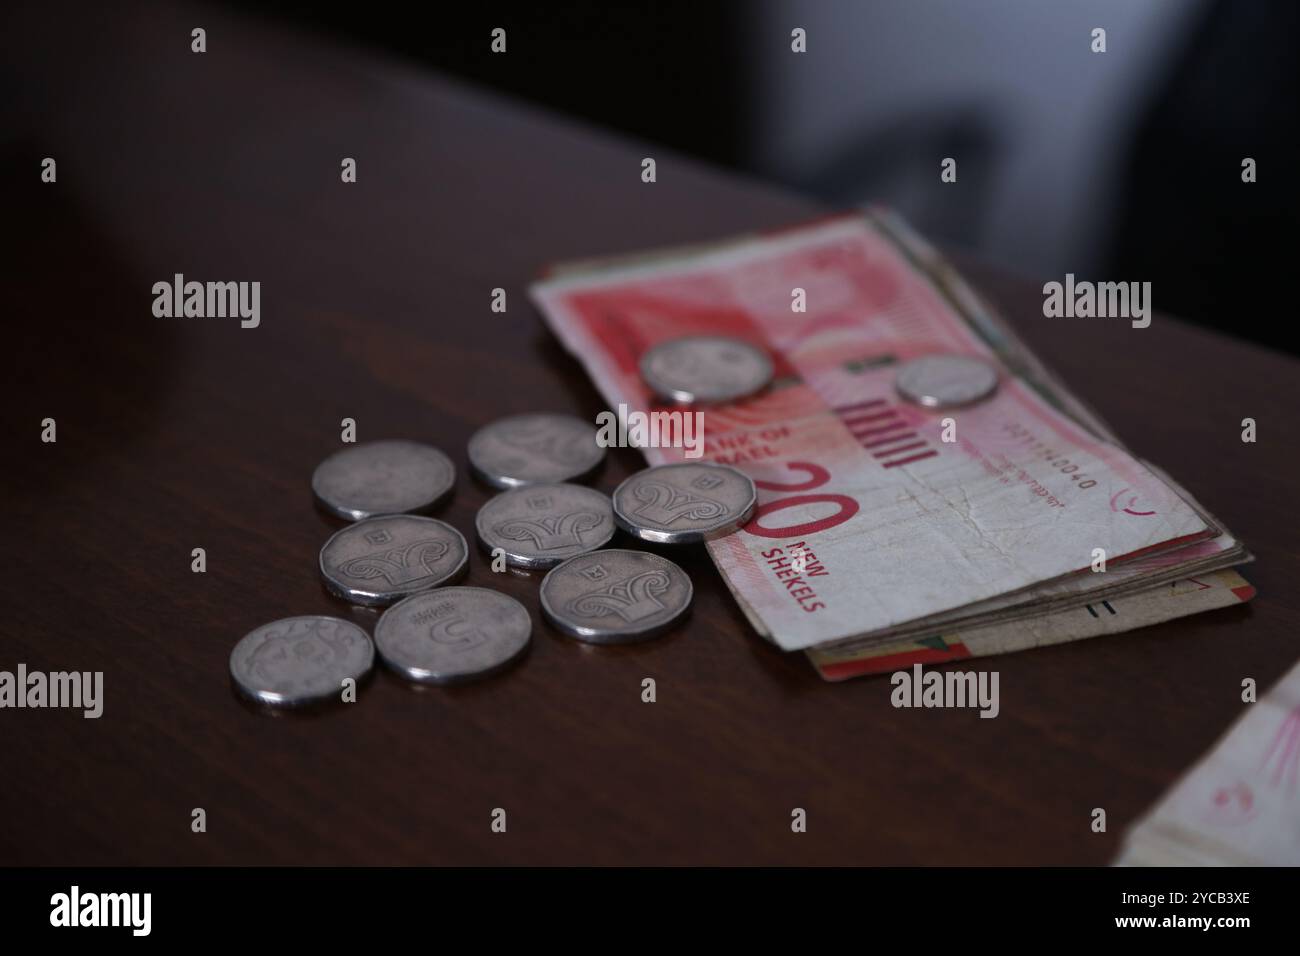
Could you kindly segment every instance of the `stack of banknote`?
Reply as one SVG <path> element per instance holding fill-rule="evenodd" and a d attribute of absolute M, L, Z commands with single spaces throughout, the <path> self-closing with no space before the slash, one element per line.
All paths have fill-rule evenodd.
<path fill-rule="evenodd" d="M 755 396 L 702 409 L 703 449 L 662 444 L 642 449 L 652 465 L 681 460 L 692 454 L 738 468 L 754 479 L 759 495 L 756 514 L 741 530 L 709 542 L 710 555 L 756 633 L 787 650 L 805 650 L 823 678 L 834 680 L 937 662 L 1002 653 L 1122 631 L 1251 599 L 1254 590 L 1232 568 L 1251 560 L 1242 543 L 1170 477 L 1126 449 L 1106 424 L 1052 375 L 934 250 L 887 212 L 871 211 L 707 246 L 557 267 L 531 289 L 534 300 L 563 344 L 580 360 L 611 407 L 644 413 L 681 411 L 657 402 L 639 370 L 640 357 L 659 342 L 703 333 L 745 340 L 766 350 L 775 366 L 771 384 Z M 973 358 L 996 371 L 996 387 L 960 408 L 928 407 L 900 389 L 897 370 L 927 356 Z"/>

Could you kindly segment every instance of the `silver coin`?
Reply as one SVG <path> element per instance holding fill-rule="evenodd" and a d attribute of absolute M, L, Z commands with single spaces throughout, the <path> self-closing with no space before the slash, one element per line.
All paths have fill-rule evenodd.
<path fill-rule="evenodd" d="M 674 624 L 687 610 L 692 600 L 693 588 L 689 577 L 673 562 L 650 552 L 611 549 L 594 552 L 569 559 L 549 572 L 540 587 L 540 601 L 544 614 L 559 630 L 590 643 L 622 643 L 644 640 L 659 634 Z"/>
<path fill-rule="evenodd" d="M 391 604 L 409 595 L 454 581 L 466 571 L 469 552 L 464 537 L 452 526 L 437 519 L 408 515 L 387 515 L 368 519 L 343 528 L 330 537 L 321 550 L 319 563 L 327 588 L 335 595 L 356 604 L 367 605 Z"/>
<path fill-rule="evenodd" d="M 895 375 L 895 386 L 900 395 L 908 401 L 930 408 L 958 407 L 975 403 L 991 395 L 998 386 L 998 371 L 987 361 L 972 356 L 943 354 L 922 357 L 900 364 Z"/>
<path fill-rule="evenodd" d="M 719 336 L 688 336 L 661 342 L 644 353 L 640 360 L 641 376 L 654 394 L 665 401 L 690 404 L 704 404 L 729 402 L 754 394 L 768 385 L 773 377 L 773 364 L 768 354 L 762 349 L 743 340 Z"/>
<path fill-rule="evenodd" d="M 507 565 L 522 568 L 551 568 L 570 557 L 598 549 L 608 543 L 615 531 L 610 499 L 601 492 L 579 485 L 558 483 L 529 486 L 504 492 L 489 500 L 480 510 L 476 518 L 476 528 L 480 542 L 489 551 L 501 547 Z"/>
<path fill-rule="evenodd" d="M 531 617 L 520 602 L 502 593 L 478 587 L 450 587 L 411 596 L 385 611 L 375 628 L 375 643 L 384 662 L 396 672 L 413 681 L 438 684 L 455 683 L 484 677 L 507 666 L 525 650 L 531 638 Z"/>
<path fill-rule="evenodd" d="M 337 697 L 341 699 L 344 679 L 360 680 L 372 668 L 374 648 L 370 638 L 360 627 L 350 622 L 329 616 L 300 616 L 279 620 L 260 626 L 242 638 L 232 651 L 229 664 L 233 680 L 242 693 L 265 705 L 291 707 Z"/>
<path fill-rule="evenodd" d="M 451 491 L 455 480 L 455 466 L 443 452 L 429 445 L 404 440 L 385 440 L 362 443 L 341 450 L 323 461 L 313 473 L 312 488 L 318 502 L 334 515 L 356 521 L 377 515 L 429 511 Z"/>
<path fill-rule="evenodd" d="M 632 475 L 620 484 L 613 494 L 613 511 L 618 525 L 638 538 L 658 543 L 679 544 L 705 541 L 731 533 L 752 518 L 756 503 L 755 486 L 749 477 L 731 467 L 709 463 L 676 463 L 649 468 Z"/>
<path fill-rule="evenodd" d="M 493 487 L 512 488 L 539 483 L 564 482 L 587 475 L 601 463 L 606 452 L 598 445 L 596 429 L 580 419 L 566 414 L 539 413 L 513 416 L 498 420 L 480 429 L 471 437 L 468 447 L 469 462 L 476 476 Z"/>

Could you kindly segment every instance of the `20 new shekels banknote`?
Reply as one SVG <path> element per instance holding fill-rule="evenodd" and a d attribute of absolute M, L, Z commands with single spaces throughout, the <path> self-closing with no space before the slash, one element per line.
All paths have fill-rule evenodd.
<path fill-rule="evenodd" d="M 683 396 L 656 384 L 645 363 L 646 354 L 689 335 L 740 341 L 771 361 L 771 384 L 756 394 L 706 405 L 703 457 L 749 474 L 759 492 L 755 515 L 737 532 L 708 542 L 709 553 L 757 633 L 788 650 L 806 650 L 824 678 L 837 679 L 925 662 L 1000 653 L 1123 630 L 1248 599 L 1254 591 L 1230 568 L 1251 559 L 1238 540 L 1172 480 L 1128 451 L 1104 423 L 1064 387 L 928 246 L 887 213 L 872 212 L 684 251 L 561 266 L 531 291 L 559 340 L 581 361 L 610 405 L 643 414 L 670 408 Z M 652 465 L 684 460 L 684 449 L 662 442 L 643 450 Z"/>

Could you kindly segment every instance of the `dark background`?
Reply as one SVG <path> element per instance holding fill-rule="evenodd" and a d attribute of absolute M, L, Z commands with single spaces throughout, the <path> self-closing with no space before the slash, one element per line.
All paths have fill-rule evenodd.
<path fill-rule="evenodd" d="M 879 201 L 900 209 L 926 236 L 1028 277 L 1152 282 L 1156 308 L 1241 336 L 1295 350 L 1280 309 L 1295 250 L 1296 190 L 1289 179 L 1295 154 L 1297 4 L 1288 0 L 1170 0 L 1043 3 L 1038 0 L 930 1 L 605 2 L 361 5 L 280 0 L 232 6 L 408 58 L 645 140 L 782 183 L 840 206 Z M 940 183 L 939 161 L 948 156 L 958 159 L 958 184 Z M 507 56 L 490 53 L 489 34 L 495 26 L 507 30 Z M 790 30 L 805 28 L 809 51 L 801 57 L 790 52 Z M 1258 161 L 1257 183 L 1241 183 L 1241 160 L 1248 155 Z M 1091 30 L 1107 29 L 1107 53 L 1091 53 Z"/>

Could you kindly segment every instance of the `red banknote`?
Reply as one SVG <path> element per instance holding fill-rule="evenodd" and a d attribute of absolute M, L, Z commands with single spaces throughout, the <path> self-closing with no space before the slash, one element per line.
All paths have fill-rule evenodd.
<path fill-rule="evenodd" d="M 704 411 L 704 458 L 736 466 L 753 478 L 760 493 L 757 513 L 741 531 L 709 544 L 710 553 L 747 617 L 761 634 L 789 650 L 851 642 L 856 647 L 897 644 L 901 633 L 943 622 L 1032 613 L 1045 594 L 1082 602 L 1090 589 L 1107 587 L 1104 574 L 1080 588 L 1101 552 L 1109 569 L 1216 540 L 1225 532 L 1174 486 L 1132 455 L 997 322 L 976 305 L 970 291 L 887 216 L 853 215 L 702 248 L 558 270 L 531 293 L 560 341 L 581 361 L 612 408 L 646 411 L 657 408 L 638 372 L 640 355 L 668 338 L 706 333 L 737 337 L 763 347 L 774 359 L 776 380 L 761 395 Z M 902 400 L 893 381 L 899 363 L 929 355 L 972 355 L 997 367 L 1000 382 L 991 396 L 969 407 L 939 412 Z M 651 464 L 683 459 L 685 448 L 644 448 Z"/>

